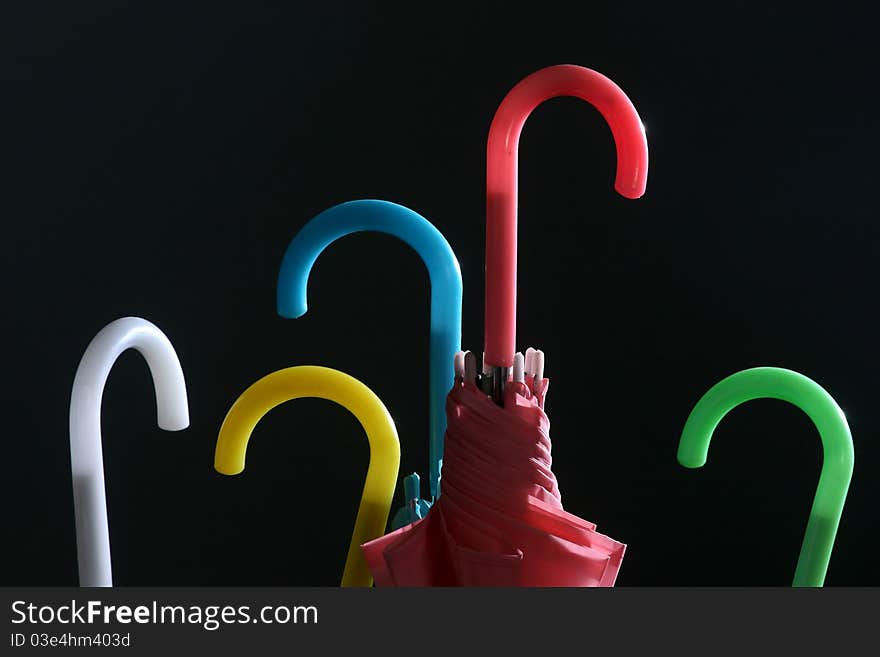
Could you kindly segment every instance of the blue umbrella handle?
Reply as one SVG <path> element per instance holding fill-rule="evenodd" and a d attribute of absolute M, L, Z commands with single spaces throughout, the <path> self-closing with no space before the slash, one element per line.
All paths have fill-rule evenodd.
<path fill-rule="evenodd" d="M 403 206 L 383 200 L 356 200 L 337 205 L 318 214 L 301 229 L 288 246 L 282 261 L 277 286 L 277 308 L 280 315 L 290 318 L 300 317 L 307 312 L 307 285 L 310 272 L 319 255 L 337 239 L 356 232 L 371 231 L 386 233 L 404 241 L 418 253 L 428 270 L 431 289 L 429 360 L 429 485 L 433 499 L 438 496 L 446 424 L 445 399 L 454 382 L 454 356 L 461 348 L 462 280 L 458 261 L 448 242 L 436 227 L 419 214 Z"/>

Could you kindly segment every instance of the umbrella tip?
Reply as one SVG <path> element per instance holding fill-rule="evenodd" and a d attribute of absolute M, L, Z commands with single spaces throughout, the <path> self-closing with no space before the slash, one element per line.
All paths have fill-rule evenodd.
<path fill-rule="evenodd" d="M 404 478 L 405 501 L 409 504 L 420 499 L 420 476 L 415 472 Z"/>
<path fill-rule="evenodd" d="M 454 368 L 455 376 L 460 379 L 463 379 L 465 374 L 465 351 L 458 351 L 454 357 Z"/>
<path fill-rule="evenodd" d="M 536 351 L 533 347 L 528 347 L 525 353 L 525 361 L 524 366 L 526 375 L 534 374 L 535 357 Z"/>
<path fill-rule="evenodd" d="M 517 352 L 514 356 L 514 359 L 512 373 L 512 378 L 514 382 L 524 382 L 525 378 L 525 372 L 524 357 L 521 352 Z"/>
<path fill-rule="evenodd" d="M 464 358 L 464 377 L 466 381 L 473 383 L 476 381 L 476 362 L 475 355 L 470 351 L 466 351 Z"/>
<path fill-rule="evenodd" d="M 540 350 L 536 350 L 534 357 L 534 372 L 535 382 L 543 380 L 544 376 L 544 371 L 545 361 L 544 352 Z"/>

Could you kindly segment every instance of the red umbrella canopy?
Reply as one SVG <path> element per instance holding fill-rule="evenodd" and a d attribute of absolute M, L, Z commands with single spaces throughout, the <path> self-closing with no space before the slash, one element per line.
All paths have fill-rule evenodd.
<path fill-rule="evenodd" d="M 515 370 L 505 387 L 505 406 L 498 406 L 478 385 L 472 354 L 468 354 L 469 365 L 463 373 L 458 363 L 456 382 L 447 399 L 447 428 L 443 467 L 442 494 L 425 518 L 361 546 L 377 586 L 613 586 L 626 546 L 595 531 L 596 526 L 565 511 L 552 466 L 549 420 L 543 408 L 550 380 Z"/>

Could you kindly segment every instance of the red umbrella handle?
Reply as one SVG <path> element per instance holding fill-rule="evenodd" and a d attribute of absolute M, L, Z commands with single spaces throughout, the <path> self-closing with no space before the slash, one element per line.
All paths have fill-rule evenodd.
<path fill-rule="evenodd" d="M 512 367 L 515 351 L 517 266 L 517 172 L 519 140 L 523 125 L 533 110 L 544 101 L 558 96 L 573 96 L 586 101 L 596 107 L 609 125 L 615 141 L 617 153 L 617 168 L 615 188 L 624 197 L 637 198 L 644 194 L 647 179 L 648 151 L 643 125 L 633 104 L 615 83 L 595 71 L 575 65 L 557 65 L 540 70 L 523 79 L 511 90 L 499 106 L 490 128 L 487 150 L 487 222 L 486 245 L 485 351 L 486 364 L 495 367 Z"/>

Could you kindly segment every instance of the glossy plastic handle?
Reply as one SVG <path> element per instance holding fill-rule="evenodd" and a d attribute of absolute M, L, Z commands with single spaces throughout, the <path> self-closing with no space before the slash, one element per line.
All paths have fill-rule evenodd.
<path fill-rule="evenodd" d="M 350 411 L 359 421 L 366 432 L 370 447 L 370 459 L 353 533 L 341 582 L 342 586 L 371 586 L 372 578 L 359 546 L 384 534 L 398 475 L 400 451 L 397 433 L 392 418 L 381 400 L 359 380 L 337 370 L 316 366 L 298 366 L 276 371 L 255 382 L 239 397 L 230 409 L 220 429 L 215 449 L 215 469 L 222 474 L 235 475 L 243 471 L 248 443 L 252 432 L 261 418 L 273 408 L 286 401 L 307 397 L 324 399 L 335 402 Z"/>
<path fill-rule="evenodd" d="M 72 388 L 69 418 L 70 443 L 79 579 L 80 587 L 112 587 L 112 574 L 101 433 L 101 405 L 104 388 L 109 373 L 120 354 L 130 348 L 139 351 L 146 361 L 152 376 L 155 389 L 158 425 L 163 430 L 176 431 L 189 427 L 188 400 L 184 376 L 176 352 L 167 337 L 152 323 L 134 316 L 116 320 L 102 329 L 89 344 L 79 364 Z"/>
<path fill-rule="evenodd" d="M 517 224 L 518 146 L 523 124 L 534 109 L 543 102 L 554 97 L 569 96 L 580 98 L 597 108 L 611 128 L 617 151 L 617 170 L 615 188 L 624 197 L 637 198 L 644 194 L 647 179 L 648 149 L 644 129 L 635 107 L 621 89 L 606 77 L 590 69 L 572 65 L 557 65 L 540 70 L 523 79 L 509 92 L 499 107 L 491 124 L 487 148 L 487 218 L 486 241 L 485 361 L 492 367 L 511 367 L 516 349 Z"/>
<path fill-rule="evenodd" d="M 331 207 L 315 217 L 302 228 L 288 246 L 281 265 L 277 289 L 277 307 L 280 315 L 291 318 L 301 317 L 307 310 L 307 286 L 309 275 L 318 256 L 337 239 L 361 231 L 381 232 L 397 237 L 417 252 L 428 269 L 431 288 L 429 362 L 429 486 L 432 497 L 438 497 L 446 421 L 445 407 L 446 397 L 454 382 L 453 358 L 460 349 L 462 314 L 462 280 L 459 264 L 449 244 L 440 232 L 422 216 L 403 206 L 383 200 L 356 200 Z"/>
<path fill-rule="evenodd" d="M 688 417 L 679 443 L 678 460 L 684 467 L 701 468 L 706 462 L 710 440 L 715 429 L 726 414 L 741 403 L 758 398 L 771 398 L 786 401 L 800 408 L 810 417 L 819 432 L 823 448 L 823 464 L 793 582 L 795 587 L 819 587 L 823 585 L 853 470 L 854 450 L 850 430 L 844 414 L 832 397 L 814 381 L 794 371 L 771 367 L 760 367 L 742 371 L 728 377 L 714 386 L 701 398 Z"/>

